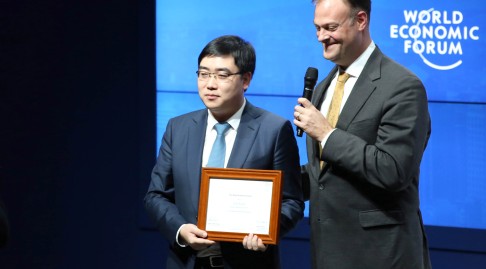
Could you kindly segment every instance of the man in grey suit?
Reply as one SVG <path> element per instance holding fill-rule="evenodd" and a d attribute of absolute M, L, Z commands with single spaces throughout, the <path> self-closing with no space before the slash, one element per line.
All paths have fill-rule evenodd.
<path fill-rule="evenodd" d="M 298 102 L 304 107 L 296 106 L 294 112 L 294 123 L 307 133 L 308 162 L 303 168 L 303 176 L 309 192 L 312 260 L 313 268 L 366 269 L 408 268 L 413 269 L 430 268 L 428 247 L 419 205 L 419 170 L 422 157 L 431 131 L 426 92 L 422 83 L 415 75 L 383 54 L 371 39 L 369 29 L 371 0 L 316 0 L 314 21 L 318 40 L 322 43 L 324 57 L 336 64 L 329 74 L 316 88 L 311 101 L 299 97 Z"/>
<path fill-rule="evenodd" d="M 201 171 L 202 167 L 209 166 L 210 152 L 217 134 L 213 127 L 221 123 L 231 125 L 225 134 L 226 150 L 224 161 L 226 168 L 242 168 L 282 170 L 284 175 L 280 221 L 280 235 L 282 236 L 295 226 L 303 216 L 304 205 L 302 193 L 298 150 L 291 123 L 279 116 L 254 106 L 244 98 L 244 94 L 249 86 L 255 70 L 256 57 L 253 45 L 236 36 L 222 36 L 211 41 L 201 52 L 198 59 L 198 86 L 199 96 L 207 108 L 179 116 L 170 120 L 165 131 L 156 165 L 153 170 L 150 186 L 145 198 L 146 209 L 163 235 L 171 243 L 166 268 L 279 268 L 278 246 L 265 245 L 257 235 L 249 234 L 242 239 L 241 243 L 216 242 L 207 239 L 207 233 L 196 226 L 197 221 Z"/>

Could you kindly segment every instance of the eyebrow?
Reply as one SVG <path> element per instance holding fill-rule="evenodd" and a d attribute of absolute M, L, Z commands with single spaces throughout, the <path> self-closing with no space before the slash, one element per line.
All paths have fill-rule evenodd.
<path fill-rule="evenodd" d="M 230 69 L 226 68 L 216 68 L 215 72 L 219 72 L 223 71 L 228 73 L 232 73 L 232 71 Z M 199 66 L 199 69 L 201 69 L 209 71 L 210 69 L 207 67 L 203 66 Z"/>

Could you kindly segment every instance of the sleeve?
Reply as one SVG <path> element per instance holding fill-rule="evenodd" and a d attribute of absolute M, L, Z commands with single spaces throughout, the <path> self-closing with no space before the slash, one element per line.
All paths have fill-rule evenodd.
<path fill-rule="evenodd" d="M 174 177 L 172 171 L 172 141 L 173 125 L 171 120 L 168 124 L 164 134 L 156 163 L 152 171 L 149 187 L 144 199 L 146 209 L 150 217 L 154 220 L 157 227 L 163 235 L 172 245 L 175 244 L 177 233 L 180 227 L 187 222 L 181 214 L 175 203 Z"/>
<path fill-rule="evenodd" d="M 350 132 L 337 129 L 331 134 L 325 146 L 323 159 L 332 164 L 337 169 L 341 169 L 364 181 L 377 187 L 391 191 L 399 191 L 405 189 L 418 173 L 422 156 L 430 134 L 430 121 L 426 93 L 423 85 L 419 79 L 412 75 L 405 75 L 395 82 L 393 87 L 387 87 L 388 94 L 382 103 L 380 115 L 374 115 L 379 121 L 377 126 L 372 125 L 375 130 L 368 132 L 377 134 L 375 143 L 370 143 L 358 135 Z M 361 129 L 366 127 L 362 124 Z"/>
<path fill-rule="evenodd" d="M 280 236 L 283 236 L 296 226 L 299 221 L 303 218 L 303 213 L 305 205 L 303 199 L 302 182 L 300 172 L 300 162 L 298 148 L 292 127 L 289 121 L 286 121 L 279 131 L 275 150 L 274 163 L 274 169 L 283 171 L 282 205 L 280 223 Z"/>

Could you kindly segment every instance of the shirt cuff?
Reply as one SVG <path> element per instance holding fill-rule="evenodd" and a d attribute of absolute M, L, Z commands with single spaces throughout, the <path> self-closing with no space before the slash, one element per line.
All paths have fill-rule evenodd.
<path fill-rule="evenodd" d="M 178 239 L 179 239 L 179 234 L 181 229 L 185 224 L 181 225 L 180 227 L 177 231 L 176 236 L 176 240 L 175 240 L 177 244 L 181 247 L 187 247 L 187 245 L 181 244 Z"/>
<path fill-rule="evenodd" d="M 336 129 L 335 127 L 334 129 L 329 132 L 320 143 L 320 145 L 323 152 L 324 147 L 327 142 L 327 141 L 330 136 Z M 320 157 L 321 159 L 321 156 Z"/>

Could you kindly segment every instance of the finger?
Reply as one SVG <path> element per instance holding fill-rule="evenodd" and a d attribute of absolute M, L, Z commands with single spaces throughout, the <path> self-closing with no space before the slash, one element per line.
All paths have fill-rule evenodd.
<path fill-rule="evenodd" d="M 198 229 L 194 231 L 194 233 L 197 237 L 202 238 L 207 238 L 207 236 L 208 236 L 206 231 Z"/>
<path fill-rule="evenodd" d="M 303 114 L 300 112 L 294 112 L 294 118 L 299 121 L 300 121 L 300 116 Z"/>
<path fill-rule="evenodd" d="M 297 100 L 299 104 L 300 104 L 305 108 L 311 107 L 312 105 L 312 104 L 308 99 L 304 98 L 300 97 L 302 98 L 298 98 L 298 100 Z"/>
<path fill-rule="evenodd" d="M 304 112 L 305 108 L 300 105 L 296 105 L 294 108 L 294 116 L 295 114 L 296 113 L 300 113 Z"/>
<path fill-rule="evenodd" d="M 247 245 L 248 243 L 248 235 L 244 237 L 242 244 L 245 249 L 248 249 Z"/>
<path fill-rule="evenodd" d="M 205 249 L 214 244 L 215 244 L 215 241 L 210 240 L 206 239 L 197 238 L 189 245 L 195 250 L 201 250 Z"/>
<path fill-rule="evenodd" d="M 253 241 L 252 243 L 254 235 L 251 233 L 246 236 L 245 235 L 244 242 L 244 248 L 249 250 L 253 250 Z"/>
<path fill-rule="evenodd" d="M 296 119 L 293 120 L 294 125 L 295 125 L 300 128 L 301 128 L 305 131 L 303 128 L 304 124 L 300 121 Z"/>
<path fill-rule="evenodd" d="M 250 250 L 253 250 L 253 238 L 254 236 L 251 232 L 248 236 L 247 244 L 247 248 Z"/>
<path fill-rule="evenodd" d="M 252 241 L 252 249 L 256 251 L 259 250 L 258 240 L 259 240 L 258 236 L 254 235 L 251 241 Z"/>
<path fill-rule="evenodd" d="M 265 244 L 264 245 L 262 239 L 259 238 L 258 241 L 259 250 L 261 251 L 265 251 L 267 247 Z"/>
<path fill-rule="evenodd" d="M 215 241 L 209 240 L 209 239 L 196 236 L 197 235 L 193 233 L 189 233 L 188 235 L 184 237 L 185 241 L 189 243 L 190 244 L 211 244 Z"/>
<path fill-rule="evenodd" d="M 205 245 L 207 246 L 211 245 L 215 243 L 215 241 L 207 239 L 199 238 L 195 238 L 193 242 L 193 244 L 201 245 Z"/>
<path fill-rule="evenodd" d="M 192 224 L 188 225 L 187 224 L 187 228 L 189 232 L 193 234 L 197 237 L 202 238 L 207 238 L 207 232 L 198 228 L 198 227 Z"/>

